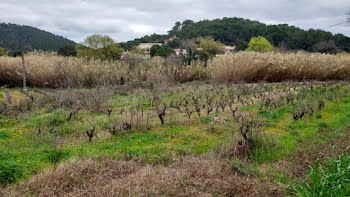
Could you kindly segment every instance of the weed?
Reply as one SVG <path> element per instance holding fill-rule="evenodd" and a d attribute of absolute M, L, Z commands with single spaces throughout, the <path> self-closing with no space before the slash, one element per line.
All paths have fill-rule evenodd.
<path fill-rule="evenodd" d="M 54 149 L 47 152 L 47 158 L 50 163 L 53 164 L 54 168 L 56 168 L 59 163 L 60 162 L 64 159 L 68 157 L 69 156 L 69 152 L 65 151 L 61 148 L 56 148 L 58 149 Z"/>
<path fill-rule="evenodd" d="M 309 196 L 332 197 L 344 197 L 350 195 L 350 156 L 348 154 L 340 155 L 338 159 L 329 158 L 324 167 L 318 159 L 315 166 L 316 167 L 310 167 L 311 169 L 309 174 L 306 179 L 301 185 L 295 186 L 290 187 L 294 195 L 299 196 Z"/>
<path fill-rule="evenodd" d="M 233 169 L 239 172 L 239 173 L 247 175 L 248 173 L 248 171 L 246 167 L 246 164 L 245 164 L 237 158 L 232 161 L 232 165 Z"/>
<path fill-rule="evenodd" d="M 0 184 L 3 183 L 12 183 L 26 176 L 25 171 L 25 166 L 13 160 L 6 158 L 0 158 Z"/>
<path fill-rule="evenodd" d="M 90 143 L 95 135 L 95 127 L 91 127 L 90 129 L 86 130 L 86 133 L 89 138 L 89 141 Z"/>

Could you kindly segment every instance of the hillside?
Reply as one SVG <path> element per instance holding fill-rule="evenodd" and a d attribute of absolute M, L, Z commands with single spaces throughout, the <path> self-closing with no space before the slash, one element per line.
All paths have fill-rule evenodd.
<path fill-rule="evenodd" d="M 169 31 L 167 35 L 159 35 L 155 34 L 150 36 L 145 36 L 123 44 L 124 49 L 129 49 L 134 45 L 136 45 L 142 42 L 154 42 L 164 40 L 163 38 L 167 38 L 171 36 L 175 35 L 183 39 L 191 39 L 200 36 L 210 36 L 228 45 L 236 45 L 238 50 L 245 49 L 251 37 L 258 36 L 260 35 L 266 37 L 274 46 L 289 50 L 303 50 L 311 52 L 317 50 L 317 46 L 322 42 L 327 41 L 327 42 L 337 46 L 339 50 L 350 51 L 350 38 L 340 34 L 333 35 L 332 33 L 320 30 L 315 30 L 311 29 L 306 31 L 296 27 L 285 24 L 275 25 L 267 25 L 263 23 L 240 18 L 225 18 L 221 19 L 196 21 L 186 20 L 182 22 L 177 22 L 173 28 Z"/>
<path fill-rule="evenodd" d="M 30 46 L 34 49 L 39 50 L 52 51 L 56 51 L 60 48 L 67 45 L 74 45 L 74 42 L 61 36 L 58 36 L 53 34 L 33 27 L 27 26 L 18 25 L 14 24 L 0 23 L 0 46 L 7 49 L 11 51 L 16 51 L 20 50 L 23 46 Z"/>

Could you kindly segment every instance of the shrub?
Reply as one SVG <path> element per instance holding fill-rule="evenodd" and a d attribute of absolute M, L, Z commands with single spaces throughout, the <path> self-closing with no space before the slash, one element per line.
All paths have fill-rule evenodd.
<path fill-rule="evenodd" d="M 4 160 L 0 161 L 0 184 L 3 183 L 12 183 L 21 178 L 25 176 L 24 166 L 23 165 L 12 160 L 11 160 L 4 158 Z M 1 159 L 3 159 L 2 157 Z"/>
<path fill-rule="evenodd" d="M 113 40 L 113 39 L 106 35 L 104 36 L 96 34 L 89 36 L 84 40 L 83 44 L 77 44 L 77 56 L 89 59 L 97 59 L 113 61 L 112 60 L 120 59 L 121 56 L 124 50 L 120 45 Z"/>
<path fill-rule="evenodd" d="M 255 37 L 251 38 L 250 43 L 249 41 L 248 48 L 245 50 L 249 51 L 264 52 L 268 52 L 273 51 L 274 48 L 267 39 L 261 36 L 257 36 L 259 37 Z"/>
<path fill-rule="evenodd" d="M 194 77 L 193 75 L 194 79 L 199 80 L 203 80 L 207 78 L 207 74 L 202 68 L 198 68 L 195 70 Z"/>
<path fill-rule="evenodd" d="M 47 158 L 50 163 L 54 165 L 54 168 L 56 168 L 60 161 L 61 161 L 69 156 L 69 153 L 65 151 L 64 151 L 61 149 L 54 149 L 50 151 L 47 154 Z"/>
<path fill-rule="evenodd" d="M 319 131 L 321 131 L 328 128 L 330 126 L 325 122 L 319 122 L 317 126 Z"/>
<path fill-rule="evenodd" d="M 4 131 L 0 131 L 0 139 L 6 139 L 10 137 L 10 134 L 9 133 Z M 1 122 L 0 124 L 1 126 Z"/>
<path fill-rule="evenodd" d="M 214 121 L 214 118 L 210 116 L 206 116 L 208 117 L 201 118 L 201 122 L 205 124 L 208 124 Z"/>
<path fill-rule="evenodd" d="M 242 174 L 243 174 L 247 175 L 248 174 L 247 165 L 242 162 L 242 161 L 237 158 L 235 158 L 232 162 L 232 168 Z"/>
<path fill-rule="evenodd" d="M 66 45 L 68 46 L 65 46 L 59 49 L 58 54 L 58 55 L 65 56 L 76 56 L 77 54 L 76 47 L 71 45 Z"/>
<path fill-rule="evenodd" d="M 6 49 L 0 47 L 0 56 L 4 56 L 8 54 L 8 51 L 7 53 Z"/>
<path fill-rule="evenodd" d="M 167 57 L 172 54 L 175 54 L 175 52 L 172 48 L 165 46 L 153 45 L 155 46 L 152 46 L 150 50 L 150 54 L 153 58 L 155 56 Z"/>

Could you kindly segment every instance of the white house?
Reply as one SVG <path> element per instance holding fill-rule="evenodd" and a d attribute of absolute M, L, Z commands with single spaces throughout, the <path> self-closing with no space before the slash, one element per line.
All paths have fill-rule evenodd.
<path fill-rule="evenodd" d="M 155 45 L 162 46 L 162 43 L 141 43 L 138 47 L 145 50 L 146 51 L 150 52 L 151 47 Z"/>
<path fill-rule="evenodd" d="M 223 49 L 224 54 L 229 54 L 234 52 L 235 50 L 235 46 L 224 46 Z"/>
<path fill-rule="evenodd" d="M 185 49 L 173 49 L 176 53 L 177 56 L 182 55 L 187 55 L 187 50 Z"/>

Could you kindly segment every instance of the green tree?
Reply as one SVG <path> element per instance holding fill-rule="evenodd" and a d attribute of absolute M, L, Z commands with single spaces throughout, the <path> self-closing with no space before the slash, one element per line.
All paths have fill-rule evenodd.
<path fill-rule="evenodd" d="M 177 21 L 179 22 L 176 22 L 174 28 L 173 26 L 172 30 L 168 31 L 168 34 L 171 36 L 177 35 L 175 34 L 181 30 L 181 24 L 182 26 L 181 22 Z"/>
<path fill-rule="evenodd" d="M 266 52 L 273 51 L 274 48 L 267 39 L 261 36 L 257 36 L 259 37 L 253 37 L 248 44 L 248 48 L 245 50 L 249 51 Z"/>
<path fill-rule="evenodd" d="M 223 52 L 223 47 L 224 45 L 220 42 L 216 41 L 212 38 L 207 38 L 199 37 L 193 42 L 192 47 L 195 51 L 201 61 L 205 62 L 205 65 L 206 67 L 207 63 L 208 60 L 213 58 L 218 54 Z"/>
<path fill-rule="evenodd" d="M 175 48 L 179 48 L 181 44 L 181 43 L 180 39 L 175 39 L 171 41 L 166 44 L 166 46 L 167 46 L 174 49 Z"/>
<path fill-rule="evenodd" d="M 320 30 L 310 30 L 306 31 L 296 27 L 285 24 L 273 25 L 267 25 L 262 23 L 241 18 L 227 18 L 208 20 L 203 20 L 196 22 L 190 20 L 186 20 L 182 22 L 177 22 L 167 35 L 151 35 L 142 37 L 122 44 L 124 48 L 130 50 L 132 46 L 137 45 L 143 42 L 161 42 L 175 35 L 183 39 L 194 39 L 200 36 L 204 37 L 209 36 L 215 40 L 219 40 L 226 45 L 235 46 L 237 50 L 246 50 L 248 43 L 252 37 L 263 36 L 274 46 L 281 47 L 286 50 L 305 50 L 310 52 L 314 52 L 314 45 L 323 41 L 334 40 L 336 45 L 342 50 L 350 52 L 350 38 L 343 35 L 344 34 L 332 35 L 331 33 Z"/>
<path fill-rule="evenodd" d="M 120 46 L 117 42 L 116 44 L 115 41 L 107 35 L 105 36 L 95 34 L 86 38 L 82 44 L 78 44 L 77 47 L 77 56 L 104 60 L 113 60 L 120 59 L 121 56 L 124 50 Z"/>
<path fill-rule="evenodd" d="M 191 62 L 197 60 L 197 56 L 196 55 L 191 48 L 192 47 L 188 47 L 187 50 L 187 55 L 185 57 L 185 61 L 187 65 L 191 65 Z"/>
<path fill-rule="evenodd" d="M 6 49 L 0 47 L 0 56 L 8 55 L 8 53 Z"/>
<path fill-rule="evenodd" d="M 77 54 L 76 47 L 72 45 L 69 45 L 65 46 L 59 49 L 58 54 L 58 55 L 65 56 L 76 56 Z"/>
<path fill-rule="evenodd" d="M 321 42 L 316 44 L 315 46 L 314 44 L 314 48 L 315 52 L 331 54 L 336 54 L 341 52 L 342 51 L 338 48 L 333 40 L 328 40 L 330 41 L 321 41 Z"/>
<path fill-rule="evenodd" d="M 55 35 L 51 33 L 29 26 L 3 23 L 0 22 L 0 40 L 1 46 L 11 51 L 19 51 L 25 46 L 31 46 L 35 50 L 54 51 L 58 51 L 62 47 L 69 45 L 75 45 L 76 43 L 61 36 Z"/>
<path fill-rule="evenodd" d="M 150 50 L 150 54 L 152 57 L 156 56 L 167 57 L 172 54 L 175 54 L 175 51 L 169 47 L 167 46 L 163 46 L 155 45 L 153 46 L 152 46 Z"/>

